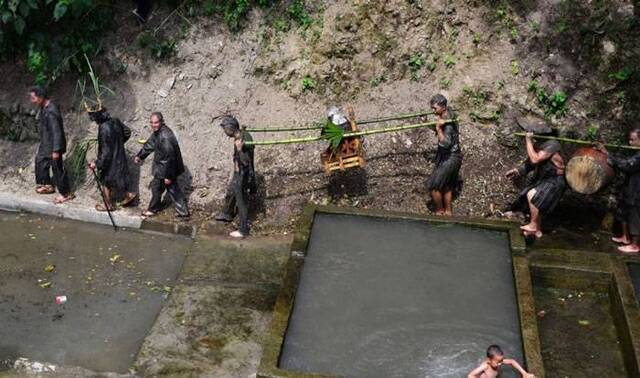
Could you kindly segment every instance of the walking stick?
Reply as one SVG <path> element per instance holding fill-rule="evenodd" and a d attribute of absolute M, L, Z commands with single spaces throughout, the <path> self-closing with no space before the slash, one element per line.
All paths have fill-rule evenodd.
<path fill-rule="evenodd" d="M 91 170 L 93 174 L 102 198 L 105 205 L 105 208 L 107 212 L 111 222 L 114 228 L 114 232 L 117 231 L 117 227 L 115 223 L 112 215 L 110 210 L 110 207 L 107 202 L 103 190 L 101 183 L 100 185 L 100 180 L 97 174 L 94 169 L 89 169 Z"/>

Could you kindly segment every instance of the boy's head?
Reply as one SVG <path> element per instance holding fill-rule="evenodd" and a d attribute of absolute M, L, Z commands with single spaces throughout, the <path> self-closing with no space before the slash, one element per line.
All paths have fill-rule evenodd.
<path fill-rule="evenodd" d="M 488 360 L 489 365 L 493 368 L 496 369 L 501 365 L 504 359 L 504 354 L 500 346 L 496 345 L 493 345 L 489 346 L 486 353 Z"/>

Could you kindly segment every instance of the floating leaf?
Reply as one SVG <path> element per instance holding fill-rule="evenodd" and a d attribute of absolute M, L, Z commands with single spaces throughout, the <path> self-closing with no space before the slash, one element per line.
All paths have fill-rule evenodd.
<path fill-rule="evenodd" d="M 589 326 L 590 324 L 591 323 L 587 320 L 579 320 L 578 323 L 579 325 L 584 326 Z"/>
<path fill-rule="evenodd" d="M 48 281 L 45 281 L 41 283 L 38 285 L 42 288 L 50 288 L 52 284 Z"/>
<path fill-rule="evenodd" d="M 114 264 L 121 260 L 121 255 L 117 254 L 115 254 L 108 260 L 110 260 L 112 264 Z"/>
<path fill-rule="evenodd" d="M 55 269 L 55 265 L 51 264 L 50 264 L 46 266 L 45 265 L 44 271 L 50 273 L 54 271 Z"/>

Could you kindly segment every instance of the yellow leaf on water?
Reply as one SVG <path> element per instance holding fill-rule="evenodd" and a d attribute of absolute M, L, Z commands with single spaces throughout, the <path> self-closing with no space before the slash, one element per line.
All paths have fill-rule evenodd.
<path fill-rule="evenodd" d="M 590 323 L 588 320 L 579 320 L 578 323 L 583 326 L 587 326 L 591 324 Z"/>
<path fill-rule="evenodd" d="M 146 139 L 139 139 L 137 142 L 140 144 L 142 144 L 146 143 Z"/>
<path fill-rule="evenodd" d="M 38 285 L 42 288 L 50 288 L 51 286 L 51 282 L 46 281 Z"/>
<path fill-rule="evenodd" d="M 50 264 L 46 266 L 45 266 L 44 270 L 45 272 L 49 272 L 49 273 L 54 271 L 55 269 L 55 265 L 51 264 Z"/>
<path fill-rule="evenodd" d="M 117 254 L 115 254 L 108 260 L 110 260 L 112 264 L 114 264 L 120 260 L 121 259 L 121 255 Z"/>

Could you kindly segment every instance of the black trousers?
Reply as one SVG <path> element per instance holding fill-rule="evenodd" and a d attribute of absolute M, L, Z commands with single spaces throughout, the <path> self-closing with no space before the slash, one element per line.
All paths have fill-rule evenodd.
<path fill-rule="evenodd" d="M 55 185 L 59 193 L 65 196 L 70 193 L 70 186 L 68 176 L 64 166 L 62 155 L 59 159 L 52 159 L 51 156 L 46 156 L 36 155 L 35 166 L 36 184 L 41 185 Z M 53 173 L 53 181 L 50 174 L 52 169 Z"/>
<path fill-rule="evenodd" d="M 189 216 L 189 211 L 184 194 L 175 180 L 174 179 L 170 185 L 165 185 L 164 179 L 154 177 L 149 185 L 152 193 L 152 197 L 148 209 L 149 211 L 156 212 L 162 210 L 162 206 L 161 202 L 163 193 L 166 190 L 173 202 L 176 212 L 181 216 Z"/>
<path fill-rule="evenodd" d="M 232 218 L 238 213 L 240 224 L 239 230 L 242 234 L 248 234 L 250 230 L 249 224 L 248 197 L 248 174 L 242 174 L 238 172 L 235 172 L 230 183 L 229 183 L 224 200 L 223 211 Z"/>

